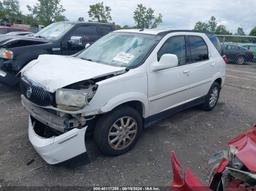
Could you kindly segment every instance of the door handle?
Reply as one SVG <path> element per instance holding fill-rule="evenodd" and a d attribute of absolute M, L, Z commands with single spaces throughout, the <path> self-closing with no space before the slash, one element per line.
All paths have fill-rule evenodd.
<path fill-rule="evenodd" d="M 215 66 L 217 64 L 214 62 L 210 64 L 212 65 L 210 66 Z"/>

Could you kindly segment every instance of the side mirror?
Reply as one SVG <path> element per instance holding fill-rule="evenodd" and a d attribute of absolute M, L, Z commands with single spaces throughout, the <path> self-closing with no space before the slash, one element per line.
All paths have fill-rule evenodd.
<path fill-rule="evenodd" d="M 83 37 L 79 36 L 71 36 L 70 40 L 67 42 L 71 45 L 76 46 L 83 46 Z"/>
<path fill-rule="evenodd" d="M 152 71 L 158 71 L 166 69 L 171 68 L 178 66 L 178 59 L 176 55 L 172 54 L 165 54 L 161 56 L 160 61 L 153 64 L 152 67 Z"/>

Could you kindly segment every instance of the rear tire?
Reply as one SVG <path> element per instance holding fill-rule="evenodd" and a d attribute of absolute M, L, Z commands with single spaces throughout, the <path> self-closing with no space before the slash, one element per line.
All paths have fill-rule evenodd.
<path fill-rule="evenodd" d="M 125 153 L 132 149 L 135 145 L 142 131 L 142 118 L 139 112 L 133 108 L 126 106 L 122 106 L 106 114 L 99 118 L 95 128 L 94 135 L 94 139 L 100 151 L 104 154 L 110 156 L 117 156 Z"/>
<path fill-rule="evenodd" d="M 218 102 L 220 91 L 221 87 L 220 89 L 220 84 L 216 82 L 214 82 L 211 87 L 207 95 L 206 95 L 204 103 L 201 106 L 201 108 L 206 111 L 210 111 L 214 109 Z"/>
<path fill-rule="evenodd" d="M 245 57 L 243 56 L 239 56 L 237 59 L 236 63 L 240 65 L 246 64 L 245 63 Z"/>

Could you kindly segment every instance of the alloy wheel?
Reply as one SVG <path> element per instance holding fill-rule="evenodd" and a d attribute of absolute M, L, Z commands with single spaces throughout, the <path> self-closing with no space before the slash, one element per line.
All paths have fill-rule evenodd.
<path fill-rule="evenodd" d="M 216 87 L 215 86 L 212 90 L 211 94 L 210 95 L 209 103 L 210 107 L 214 107 L 216 104 L 218 100 L 219 93 L 219 89 Z"/>
<path fill-rule="evenodd" d="M 135 119 L 129 116 L 125 116 L 116 120 L 113 124 L 109 130 L 108 138 L 108 142 L 112 149 L 117 150 L 122 150 L 128 147 L 134 140 L 137 134 L 138 130 L 138 125 Z"/>

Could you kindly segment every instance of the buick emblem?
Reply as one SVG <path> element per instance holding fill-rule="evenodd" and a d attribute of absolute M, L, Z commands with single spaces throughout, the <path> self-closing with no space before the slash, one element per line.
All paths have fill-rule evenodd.
<path fill-rule="evenodd" d="M 26 96 L 27 98 L 31 98 L 32 92 L 32 88 L 30 87 L 28 87 L 26 92 Z"/>

